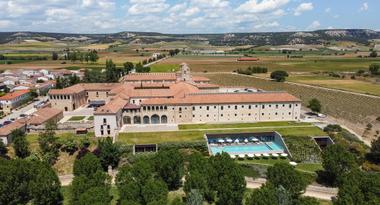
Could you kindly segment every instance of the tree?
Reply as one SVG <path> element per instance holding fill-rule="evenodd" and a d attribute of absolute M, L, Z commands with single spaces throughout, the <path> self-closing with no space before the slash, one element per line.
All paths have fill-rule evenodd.
<path fill-rule="evenodd" d="M 378 138 L 372 141 L 371 144 L 371 149 L 369 153 L 367 154 L 367 158 L 371 161 L 375 163 L 380 164 L 380 137 L 378 137 Z"/>
<path fill-rule="evenodd" d="M 112 60 L 107 60 L 106 63 L 106 82 L 117 82 L 118 80 L 118 76 L 116 70 L 116 66 L 113 62 Z"/>
<path fill-rule="evenodd" d="M 18 129 L 11 131 L 11 138 L 13 142 L 13 147 L 15 151 L 16 156 L 20 158 L 25 158 L 29 156 L 30 155 L 29 144 L 27 140 L 26 139 L 25 132 L 19 129 Z"/>
<path fill-rule="evenodd" d="M 124 72 L 123 70 L 123 75 L 125 75 L 131 72 L 134 68 L 134 64 L 131 62 L 126 62 L 123 64 Z"/>
<path fill-rule="evenodd" d="M 59 155 L 59 150 L 60 146 L 58 142 L 58 139 L 55 134 L 55 130 L 57 129 L 57 124 L 53 121 L 48 121 L 45 126 L 45 128 L 44 132 L 39 133 L 38 141 L 41 153 L 42 153 L 44 161 L 45 161 L 50 164 L 54 164 L 57 159 Z"/>
<path fill-rule="evenodd" d="M 186 194 L 190 194 L 193 190 L 197 190 L 201 195 L 203 199 L 203 197 L 209 198 L 212 198 L 208 185 L 208 175 L 209 165 L 207 159 L 206 159 L 199 153 L 195 153 L 190 156 L 189 160 L 188 171 L 186 175 L 186 178 L 184 186 L 184 190 Z"/>
<path fill-rule="evenodd" d="M 253 190 L 253 191 L 247 200 L 247 205 L 273 205 L 278 204 L 278 201 L 276 193 L 276 189 L 273 184 L 267 183 L 261 187 L 261 188 Z"/>
<path fill-rule="evenodd" d="M 193 189 L 190 191 L 191 192 L 187 194 L 187 198 L 186 203 L 188 205 L 202 205 L 203 203 L 203 197 L 202 193 L 198 190 L 197 189 Z"/>
<path fill-rule="evenodd" d="M 211 167 L 209 171 L 209 185 L 210 189 L 216 191 L 217 195 L 217 205 L 237 205 L 242 204 L 243 195 L 246 188 L 246 183 L 240 166 L 233 161 L 227 153 L 218 154 L 209 158 Z"/>
<path fill-rule="evenodd" d="M 373 52 L 372 50 L 369 56 L 373 58 L 375 58 L 379 55 L 378 54 L 374 49 Z"/>
<path fill-rule="evenodd" d="M 58 54 L 55 52 L 53 52 L 52 55 L 52 60 L 58 60 Z"/>
<path fill-rule="evenodd" d="M 167 183 L 169 190 L 176 190 L 181 184 L 181 179 L 183 175 L 183 159 L 181 154 L 175 149 L 171 149 L 169 150 L 159 151 L 155 158 L 154 163 L 155 161 L 155 169 L 157 172 L 158 176 L 159 176 Z"/>
<path fill-rule="evenodd" d="M 317 113 L 321 112 L 322 106 L 319 100 L 315 98 L 314 98 L 309 101 L 309 105 L 307 107 L 313 111 L 313 112 L 317 112 Z"/>
<path fill-rule="evenodd" d="M 6 159 L 10 158 L 7 156 L 8 150 L 7 148 L 1 139 L 0 142 L 0 158 Z"/>
<path fill-rule="evenodd" d="M 268 168 L 267 174 L 267 178 L 268 182 L 272 184 L 276 187 L 280 187 L 281 186 L 287 191 L 288 191 L 293 198 L 296 198 L 302 194 L 306 188 L 307 184 L 308 184 L 304 177 L 297 171 L 296 171 L 294 167 L 286 163 L 277 163 L 272 167 Z"/>
<path fill-rule="evenodd" d="M 272 79 L 273 79 L 278 82 L 284 82 L 289 75 L 288 74 L 286 71 L 279 70 L 277 71 L 272 72 L 270 76 L 271 78 Z"/>
<path fill-rule="evenodd" d="M 63 197 L 61 191 L 61 185 L 58 177 L 54 170 L 48 164 L 36 161 L 35 164 L 35 176 L 33 180 L 30 184 L 30 189 L 31 195 L 33 199 L 32 201 L 34 205 L 54 205 L 59 204 L 63 201 Z"/>
<path fill-rule="evenodd" d="M 82 176 L 80 175 L 87 176 L 91 176 L 97 172 L 100 171 L 102 171 L 102 168 L 100 160 L 95 155 L 91 153 L 87 153 L 80 159 L 75 160 L 73 170 L 74 175 L 77 176 Z"/>
<path fill-rule="evenodd" d="M 373 75 L 379 75 L 380 73 L 380 65 L 378 64 L 371 64 L 369 68 L 369 72 Z"/>
<path fill-rule="evenodd" d="M 77 205 L 94 205 L 92 204 L 107 205 L 111 203 L 112 198 L 109 194 L 109 187 L 105 186 L 100 186 L 102 187 L 93 187 L 87 190 L 82 194 L 80 196 Z"/>
<path fill-rule="evenodd" d="M 335 132 L 341 132 L 343 130 L 341 126 L 337 124 L 330 124 L 326 126 L 323 130 L 323 131 L 328 133 Z"/>
<path fill-rule="evenodd" d="M 330 145 L 323 151 L 322 156 L 322 164 L 325 170 L 326 174 L 330 181 L 334 184 L 340 184 L 342 180 L 342 176 L 351 172 L 356 169 L 358 169 L 358 165 L 356 161 L 355 156 L 348 151 L 343 145 L 337 144 L 333 144 L 335 145 Z"/>
<path fill-rule="evenodd" d="M 70 86 L 80 83 L 80 78 L 75 74 L 71 75 L 70 74 L 68 81 L 69 79 L 69 86 Z"/>
<path fill-rule="evenodd" d="M 142 190 L 142 194 L 144 199 L 145 204 L 149 204 L 153 202 L 159 202 L 154 204 L 168 205 L 167 204 L 167 202 L 168 188 L 166 184 L 163 180 L 159 179 L 158 180 L 152 178 L 147 181 Z"/>
<path fill-rule="evenodd" d="M 98 146 L 99 154 L 98 156 L 102 165 L 103 169 L 106 170 L 108 169 L 108 166 L 112 166 L 112 168 L 115 168 L 118 164 L 120 160 L 120 158 L 122 154 L 121 148 L 120 148 L 119 144 L 114 144 L 112 140 L 112 138 L 105 138 L 107 139 L 100 140 Z"/>
<path fill-rule="evenodd" d="M 39 161 L 29 161 L 17 159 L 15 160 L 6 160 L 0 159 L 0 204 L 28 204 L 31 202 L 36 205 L 50 205 L 61 204 L 62 200 L 62 196 L 60 192 L 60 183 L 57 175 L 51 167 Z"/>

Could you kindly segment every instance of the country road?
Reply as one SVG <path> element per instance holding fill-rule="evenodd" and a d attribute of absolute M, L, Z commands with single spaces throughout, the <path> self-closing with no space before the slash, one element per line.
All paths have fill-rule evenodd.
<path fill-rule="evenodd" d="M 324 200 L 331 200 L 332 197 L 336 197 L 338 190 L 337 188 L 332 188 L 314 185 L 310 185 L 306 188 L 306 192 L 302 195 L 313 197 Z M 266 181 L 266 179 L 262 178 L 253 179 L 251 178 L 246 177 L 245 179 L 247 184 L 247 188 L 254 189 L 260 188 Z M 71 174 L 69 175 L 65 175 L 59 176 L 60 181 L 62 186 L 66 186 L 70 185 L 72 181 L 74 176 Z M 114 180 L 112 180 L 113 182 L 114 184 Z"/>

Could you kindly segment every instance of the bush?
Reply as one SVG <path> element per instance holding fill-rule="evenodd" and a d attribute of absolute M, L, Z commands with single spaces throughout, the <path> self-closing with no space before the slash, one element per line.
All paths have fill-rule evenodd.
<path fill-rule="evenodd" d="M 63 151 L 69 153 L 71 155 L 75 153 L 78 149 L 77 143 L 72 139 L 68 139 L 63 142 L 62 143 L 61 151 Z"/>
<path fill-rule="evenodd" d="M 255 73 L 267 73 L 268 71 L 269 70 L 265 67 L 249 67 L 245 69 L 239 69 L 238 68 L 237 73 L 247 75 L 251 75 Z"/>
<path fill-rule="evenodd" d="M 158 148 L 159 150 L 176 149 L 193 149 L 198 151 L 204 154 L 207 154 L 208 152 L 207 144 L 203 141 L 198 141 L 196 142 L 188 142 L 170 143 L 164 143 L 158 144 Z"/>
<path fill-rule="evenodd" d="M 326 126 L 323 130 L 323 131 L 328 133 L 335 132 L 340 132 L 342 131 L 342 127 L 340 125 L 336 124 L 330 124 Z"/>
<path fill-rule="evenodd" d="M 284 136 L 284 139 L 287 145 L 292 156 L 292 160 L 299 162 L 308 162 L 317 163 L 321 161 L 321 153 L 319 148 L 316 144 L 311 137 L 305 136 Z"/>
<path fill-rule="evenodd" d="M 286 71 L 278 70 L 279 71 L 275 71 L 271 73 L 270 78 L 273 79 L 278 82 L 284 82 L 289 75 L 288 74 Z"/>

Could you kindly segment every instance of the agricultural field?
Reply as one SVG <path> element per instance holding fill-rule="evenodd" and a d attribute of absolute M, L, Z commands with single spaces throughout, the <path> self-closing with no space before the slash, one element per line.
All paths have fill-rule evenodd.
<path fill-rule="evenodd" d="M 317 75 L 291 75 L 288 79 L 288 81 L 313 85 L 329 88 L 339 89 L 344 90 L 360 93 L 373 95 L 380 96 L 380 84 L 366 81 L 362 80 L 355 80 L 347 78 L 344 79 L 325 76 Z"/>
<path fill-rule="evenodd" d="M 269 71 L 278 70 L 285 70 L 289 72 L 315 72 L 320 71 L 322 72 L 327 71 L 331 72 L 336 71 L 350 71 L 354 72 L 360 70 L 360 69 L 367 70 L 369 65 L 376 63 L 380 63 L 380 58 L 372 59 L 367 59 L 354 57 L 334 56 L 312 56 L 299 59 L 287 59 L 285 54 L 276 56 L 272 55 L 264 55 L 258 58 L 261 60 L 254 62 L 238 62 L 237 59 L 240 56 L 211 56 L 180 55 L 168 59 L 159 63 L 168 65 L 177 64 L 184 62 L 188 63 L 193 72 L 230 72 L 242 68 L 246 68 L 250 66 L 262 66 L 267 67 Z"/>
<path fill-rule="evenodd" d="M 380 99 L 341 92 L 337 92 L 316 88 L 293 85 L 285 83 L 280 83 L 262 79 L 233 74 L 216 74 L 208 73 L 202 75 L 211 79 L 212 83 L 229 86 L 242 86 L 253 87 L 265 90 L 278 91 L 286 91 L 300 98 L 303 102 L 303 106 L 306 106 L 308 101 L 315 97 L 320 100 L 322 104 L 322 112 L 331 116 L 343 124 L 354 129 L 358 133 L 363 133 L 368 122 L 369 123 L 373 123 L 376 118 L 380 116 Z"/>

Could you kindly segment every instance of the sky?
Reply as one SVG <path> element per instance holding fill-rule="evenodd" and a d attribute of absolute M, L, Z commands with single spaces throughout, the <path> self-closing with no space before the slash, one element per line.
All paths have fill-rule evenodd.
<path fill-rule="evenodd" d="M 28 31 L 51 32 L 80 33 L 110 33 L 126 31 L 156 32 L 177 34 L 182 33 L 229 33 L 233 32 L 304 31 L 323 29 L 358 28 L 380 30 L 380 21 L 378 17 L 379 0 L 0 0 L 0 31 Z"/>

